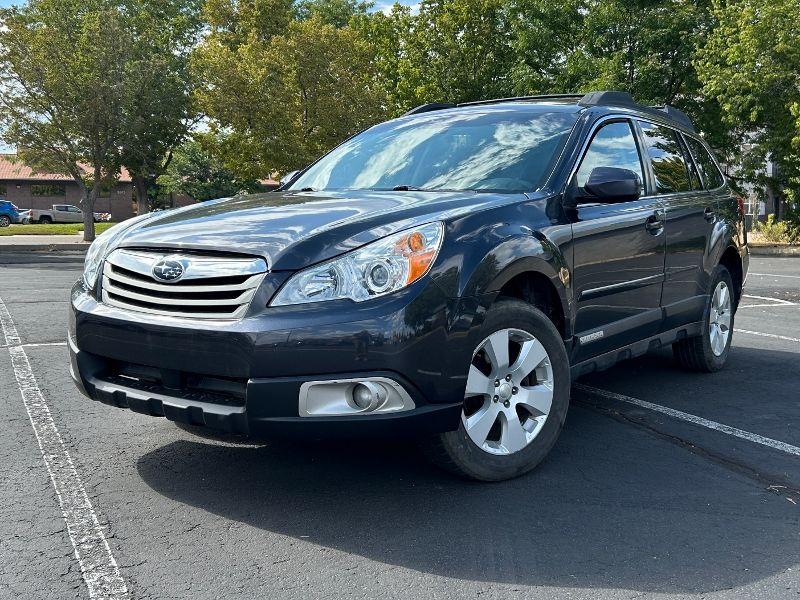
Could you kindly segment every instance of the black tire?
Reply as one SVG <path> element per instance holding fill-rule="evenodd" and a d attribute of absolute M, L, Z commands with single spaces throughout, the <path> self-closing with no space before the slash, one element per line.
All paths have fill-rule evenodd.
<path fill-rule="evenodd" d="M 48 216 L 43 216 L 39 218 L 39 223 L 42 224 L 52 224 L 52 218 Z"/>
<path fill-rule="evenodd" d="M 675 359 L 683 367 L 691 371 L 711 373 L 723 368 L 727 360 L 733 335 L 736 304 L 738 294 L 734 289 L 732 279 L 728 270 L 722 265 L 718 265 L 712 275 L 710 289 L 703 316 L 701 334 L 675 342 L 672 346 Z M 718 354 L 713 351 L 711 340 L 711 322 L 712 298 L 719 283 L 724 282 L 731 295 L 729 332 L 723 350 Z"/>
<path fill-rule="evenodd" d="M 11 223 L 11 222 L 10 218 L 6 215 L 0 215 L 0 227 L 8 227 Z"/>
<path fill-rule="evenodd" d="M 541 343 L 548 355 L 553 377 L 553 394 L 551 407 L 543 426 L 536 437 L 520 450 L 510 454 L 496 455 L 483 450 L 468 436 L 462 420 L 457 430 L 437 435 L 424 443 L 423 450 L 435 464 L 461 477 L 483 481 L 502 481 L 523 475 L 537 466 L 545 457 L 556 442 L 567 414 L 571 385 L 568 359 L 563 341 L 555 326 L 545 314 L 528 303 L 513 299 L 504 299 L 495 303 L 488 312 L 482 328 L 481 339 L 485 339 L 493 333 L 506 328 L 520 330 L 532 335 Z"/>

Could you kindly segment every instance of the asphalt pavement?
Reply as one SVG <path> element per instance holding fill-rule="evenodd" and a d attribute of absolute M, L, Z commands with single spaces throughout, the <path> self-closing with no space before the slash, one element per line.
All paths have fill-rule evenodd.
<path fill-rule="evenodd" d="M 0 456 L 0 598 L 242 599 L 273 598 L 509 598 L 584 599 L 661 598 L 800 598 L 800 258 L 753 258 L 743 303 L 736 316 L 733 348 L 727 369 L 712 375 L 684 373 L 663 349 L 575 382 L 566 425 L 556 448 L 536 472 L 512 481 L 492 485 L 460 481 L 428 464 L 411 444 L 350 441 L 346 444 L 250 443 L 239 439 L 203 439 L 168 422 L 92 402 L 79 395 L 69 377 L 65 336 L 69 288 L 81 273 L 81 254 L 4 254 L 0 256 L 0 318 L 7 333 L 12 324 L 20 340 L 0 341 L 0 406 L 3 416 Z M 86 530 L 100 536 L 107 549 L 78 561 L 73 546 L 89 548 L 72 508 L 90 516 Z M 106 593 L 103 584 L 116 572 L 124 585 Z M 108 567 L 97 578 L 93 560 Z"/>

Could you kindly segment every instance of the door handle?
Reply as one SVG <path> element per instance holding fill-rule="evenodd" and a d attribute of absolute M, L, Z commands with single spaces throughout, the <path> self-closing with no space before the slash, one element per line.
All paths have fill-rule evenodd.
<path fill-rule="evenodd" d="M 648 232 L 654 235 L 657 235 L 663 231 L 664 226 L 664 222 L 661 213 L 658 211 L 656 211 L 646 219 L 645 223 L 645 227 Z"/>
<path fill-rule="evenodd" d="M 706 221 L 712 222 L 715 218 L 715 211 L 710 207 L 706 207 L 703 214 Z"/>

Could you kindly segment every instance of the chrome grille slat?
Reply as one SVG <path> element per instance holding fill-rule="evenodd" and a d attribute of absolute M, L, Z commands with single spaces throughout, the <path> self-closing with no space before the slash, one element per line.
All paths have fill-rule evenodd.
<path fill-rule="evenodd" d="M 106 259 L 102 280 L 102 301 L 108 305 L 139 312 L 197 319 L 239 319 L 245 314 L 267 271 L 267 265 L 262 258 L 233 258 L 176 252 L 168 252 L 116 249 Z M 168 283 L 159 282 L 152 274 L 155 263 L 166 258 L 180 262 L 184 269 L 184 275 L 174 282 Z"/>

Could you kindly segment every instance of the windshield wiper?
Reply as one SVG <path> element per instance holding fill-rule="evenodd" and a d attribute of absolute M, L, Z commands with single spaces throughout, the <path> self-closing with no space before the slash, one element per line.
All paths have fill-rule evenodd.
<path fill-rule="evenodd" d="M 408 185 L 397 185 L 392 188 L 392 191 L 429 191 L 422 188 Z"/>

